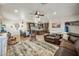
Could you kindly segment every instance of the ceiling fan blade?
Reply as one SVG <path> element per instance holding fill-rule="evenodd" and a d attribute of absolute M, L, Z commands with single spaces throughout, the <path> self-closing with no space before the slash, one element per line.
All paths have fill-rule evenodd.
<path fill-rule="evenodd" d="M 40 16 L 44 16 L 44 14 L 40 14 Z"/>
<path fill-rule="evenodd" d="M 38 15 L 38 11 L 37 12 L 36 10 L 35 15 Z"/>

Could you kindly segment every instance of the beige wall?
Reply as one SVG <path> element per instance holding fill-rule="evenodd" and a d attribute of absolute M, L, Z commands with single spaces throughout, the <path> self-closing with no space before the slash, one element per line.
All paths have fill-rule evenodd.
<path fill-rule="evenodd" d="M 6 24 L 6 28 L 5 29 L 13 35 L 19 35 L 20 34 L 19 31 L 21 29 L 25 31 L 27 28 L 26 23 L 25 21 L 22 25 L 22 22 L 17 20 L 15 21 L 11 20 L 11 21 L 8 20 L 3 23 Z M 19 28 L 18 30 L 16 29 L 14 24 L 17 23 L 18 23 L 20 27 Z M 20 26 L 24 25 L 23 26 L 23 27 Z M 11 27 L 12 25 L 12 29 Z"/>
<path fill-rule="evenodd" d="M 60 19 L 50 20 L 49 23 L 49 29 L 50 33 L 64 33 L 65 32 L 65 28 L 64 25 L 65 27 L 65 22 L 70 21 L 74 21 L 79 20 L 79 15 L 75 16 L 69 17 L 65 17 Z M 59 28 L 52 28 L 52 23 L 60 23 L 61 25 L 61 27 Z M 77 28 L 78 27 L 74 28 L 76 27 L 70 27 L 70 31 L 72 31 L 77 33 L 78 32 L 79 34 L 78 28 L 79 30 L 79 27 Z M 72 30 L 72 28 L 73 28 L 73 29 Z"/>
<path fill-rule="evenodd" d="M 71 16 L 73 17 L 65 18 L 57 19 L 53 20 L 49 20 L 49 29 L 50 33 L 63 33 L 64 31 L 64 25 L 65 27 L 64 23 L 67 21 L 72 21 L 79 20 L 79 17 L 77 16 Z M 21 27 L 22 24 L 20 20 L 7 20 L 2 22 L 6 24 L 6 30 L 12 33 L 12 35 L 19 34 L 19 30 L 22 29 L 25 31 L 27 30 L 27 27 L 26 22 L 33 22 L 33 20 L 30 20 L 24 21 L 23 27 Z M 52 28 L 52 23 L 60 23 L 61 25 L 61 27 L 59 28 Z M 17 31 L 14 25 L 15 23 L 19 23 L 20 25 L 20 27 Z M 72 30 L 77 32 L 79 30 L 74 30 L 74 29 Z M 10 27 L 13 26 L 13 28 Z M 71 29 L 70 31 L 72 31 Z M 43 22 L 44 22 L 44 21 L 43 20 Z M 77 27 L 77 29 L 78 29 L 78 28 Z"/>
<path fill-rule="evenodd" d="M 69 26 L 69 32 L 75 33 L 79 34 L 79 26 Z"/>
<path fill-rule="evenodd" d="M 64 21 L 62 22 L 63 21 L 58 21 L 54 20 L 56 21 L 49 21 L 49 29 L 50 33 L 63 33 L 64 31 Z M 52 23 L 60 23 L 61 27 L 59 28 L 52 28 Z"/>

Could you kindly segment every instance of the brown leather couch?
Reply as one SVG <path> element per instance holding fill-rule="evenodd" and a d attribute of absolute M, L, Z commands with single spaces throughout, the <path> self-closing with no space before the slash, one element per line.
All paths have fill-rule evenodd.
<path fill-rule="evenodd" d="M 55 56 L 79 56 L 79 36 L 77 34 L 73 34 L 73 33 L 67 35 L 69 35 L 69 39 L 68 40 L 64 40 L 63 38 L 59 48 L 55 54 Z M 73 35 L 72 34 L 73 34 Z"/>
<path fill-rule="evenodd" d="M 61 34 L 60 34 L 52 33 L 54 34 L 50 34 L 44 35 L 44 39 L 45 41 L 50 43 L 59 45 L 60 43 L 60 39 L 62 38 Z"/>

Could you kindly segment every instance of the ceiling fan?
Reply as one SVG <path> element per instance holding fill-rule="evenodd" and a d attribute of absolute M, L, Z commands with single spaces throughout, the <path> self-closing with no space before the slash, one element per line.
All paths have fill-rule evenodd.
<path fill-rule="evenodd" d="M 38 11 L 36 11 L 35 14 L 37 17 L 38 19 L 40 16 L 44 16 L 44 14 L 40 14 L 40 12 Z"/>
<path fill-rule="evenodd" d="M 33 14 L 37 17 L 35 18 L 39 18 L 40 16 L 44 16 L 44 14 L 42 14 L 38 11 L 37 11 Z"/>

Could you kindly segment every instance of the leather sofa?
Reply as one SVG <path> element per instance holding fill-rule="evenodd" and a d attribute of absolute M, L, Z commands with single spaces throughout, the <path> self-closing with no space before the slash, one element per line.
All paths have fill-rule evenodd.
<path fill-rule="evenodd" d="M 53 33 L 54 34 L 50 34 L 44 35 L 44 40 L 47 42 L 58 45 L 60 44 L 60 39 L 62 38 L 61 34 Z"/>
<path fill-rule="evenodd" d="M 62 41 L 60 45 L 58 50 L 56 51 L 55 56 L 79 56 L 79 36 L 77 34 L 71 33 L 67 35 L 69 35 L 69 36 L 68 40 L 62 39 Z"/>

